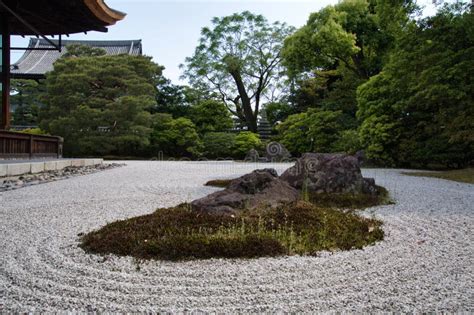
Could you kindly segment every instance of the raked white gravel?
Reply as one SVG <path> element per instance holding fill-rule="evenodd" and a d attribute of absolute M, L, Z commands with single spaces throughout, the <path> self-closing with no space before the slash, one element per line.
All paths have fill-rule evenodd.
<path fill-rule="evenodd" d="M 258 168 L 273 166 L 281 173 L 290 164 L 262 165 L 226 162 L 127 162 L 127 166 L 81 177 L 0 193 L 0 312 L 110 311 L 131 312 L 190 311 L 231 312 L 290 311 L 352 311 L 359 312 L 390 311 L 413 312 L 474 311 L 474 232 L 474 185 L 436 179 L 404 176 L 397 170 L 363 170 L 365 176 L 375 177 L 377 184 L 387 187 L 397 204 L 369 209 L 367 215 L 374 214 L 384 221 L 385 241 L 361 250 L 321 254 L 317 257 L 287 257 L 244 260 L 225 260 L 221 259 L 173 263 L 154 261 L 139 263 L 130 258 L 104 257 L 86 254 L 78 246 L 78 234 L 88 232 L 116 220 L 149 213 L 158 208 L 198 198 L 217 189 L 202 186 L 208 179 L 231 178 Z"/>

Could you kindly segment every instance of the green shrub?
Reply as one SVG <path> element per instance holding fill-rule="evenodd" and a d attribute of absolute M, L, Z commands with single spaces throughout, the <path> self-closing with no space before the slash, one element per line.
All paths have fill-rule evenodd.
<path fill-rule="evenodd" d="M 344 116 L 341 111 L 335 111 L 315 109 L 309 109 L 307 112 L 291 115 L 282 123 L 277 128 L 279 135 L 279 139 L 292 153 L 297 155 L 307 152 L 336 152 L 346 145 L 342 144 L 344 134 L 345 130 L 344 121 Z"/>
<path fill-rule="evenodd" d="M 278 121 L 283 121 L 290 115 L 294 113 L 294 108 L 290 106 L 290 105 L 286 103 L 273 102 L 271 103 L 266 104 L 264 109 L 267 115 L 267 118 L 271 125 L 273 125 Z"/>
<path fill-rule="evenodd" d="M 199 155 L 202 149 L 202 144 L 197 131 L 196 127 L 191 120 L 183 117 L 173 119 L 171 115 L 167 114 L 156 114 L 153 126 L 153 131 L 151 135 L 151 142 L 153 153 L 157 155 L 160 151 L 169 156 L 180 157 L 191 156 L 195 156 Z"/>
<path fill-rule="evenodd" d="M 48 135 L 48 133 L 43 130 L 39 128 L 28 128 L 30 129 L 25 129 L 19 132 L 21 132 L 22 133 L 36 135 Z"/>
<path fill-rule="evenodd" d="M 207 158 L 230 158 L 234 156 L 234 152 L 236 140 L 236 135 L 231 133 L 219 132 L 211 132 L 207 133 L 203 136 L 204 156 Z"/>
<path fill-rule="evenodd" d="M 243 131 L 245 132 L 240 132 L 235 138 L 235 143 L 234 154 L 236 158 L 244 158 L 246 154 L 249 150 L 254 149 L 258 150 L 261 147 L 262 143 L 259 137 L 259 135 L 248 131 Z"/>
<path fill-rule="evenodd" d="M 189 117 L 194 123 L 197 127 L 200 134 L 211 132 L 222 132 L 231 129 L 233 125 L 233 121 L 231 117 L 230 113 L 226 106 L 221 102 L 213 100 L 205 100 L 191 107 L 191 114 Z"/>
<path fill-rule="evenodd" d="M 334 144 L 334 150 L 337 152 L 343 152 L 349 154 L 354 154 L 362 148 L 361 142 L 357 130 L 345 130 L 340 133 L 340 137 Z"/>

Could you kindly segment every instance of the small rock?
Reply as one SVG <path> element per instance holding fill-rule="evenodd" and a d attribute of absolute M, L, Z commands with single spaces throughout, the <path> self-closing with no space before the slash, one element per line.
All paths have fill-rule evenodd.
<path fill-rule="evenodd" d="M 252 149 L 247 152 L 245 159 L 246 162 L 255 162 L 259 161 L 259 154 L 257 150 L 253 149 Z"/>

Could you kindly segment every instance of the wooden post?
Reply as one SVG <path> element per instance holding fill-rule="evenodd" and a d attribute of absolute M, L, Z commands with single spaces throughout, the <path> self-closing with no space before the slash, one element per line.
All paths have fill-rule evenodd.
<path fill-rule="evenodd" d="M 34 138 L 33 134 L 30 134 L 29 145 L 29 158 L 32 159 L 33 157 L 34 142 Z"/>
<path fill-rule="evenodd" d="M 2 91 L 2 113 L 0 125 L 0 129 L 6 130 L 9 129 L 10 123 L 10 35 L 9 30 L 8 15 L 2 15 L 0 20 L 1 25 L 0 26 L 2 38 L 2 71 L 1 75 Z"/>

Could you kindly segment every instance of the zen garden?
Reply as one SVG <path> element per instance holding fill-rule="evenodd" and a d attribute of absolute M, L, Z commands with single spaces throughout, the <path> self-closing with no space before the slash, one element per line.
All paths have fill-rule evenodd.
<path fill-rule="evenodd" d="M 474 2 L 405 0 L 252 1 L 143 2 L 108 0 L 0 0 L 1 99 L 0 153 L 0 313 L 379 313 L 474 313 L 474 232 Z"/>

